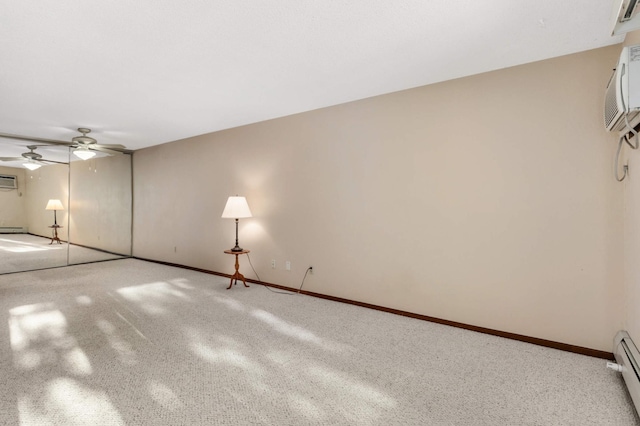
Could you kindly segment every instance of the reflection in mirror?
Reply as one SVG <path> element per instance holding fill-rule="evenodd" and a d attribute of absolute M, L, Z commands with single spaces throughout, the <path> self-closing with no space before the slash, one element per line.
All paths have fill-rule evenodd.
<path fill-rule="evenodd" d="M 98 157 L 87 160 L 70 162 L 70 173 L 69 264 L 85 263 L 131 256 L 132 192 L 131 154 L 122 154 Z"/>
<path fill-rule="evenodd" d="M 15 176 L 16 188 L 9 187 L 8 182 L 0 179 L 0 274 L 55 267 L 131 256 L 132 190 L 131 154 L 126 154 L 110 156 L 100 152 L 92 159 L 84 161 L 72 156 L 67 146 L 38 145 L 35 151 L 45 159 L 62 162 L 66 164 L 45 163 L 35 170 L 25 169 L 22 153 L 29 151 L 31 142 L 7 140 L 0 140 L 0 175 Z M 50 200 L 59 200 L 63 210 L 46 210 Z M 7 161 L 16 158 L 20 161 Z"/>
<path fill-rule="evenodd" d="M 0 175 L 15 177 L 15 188 L 10 188 L 10 182 L 4 181 L 0 188 L 0 273 L 6 273 L 63 266 L 68 263 L 67 227 L 68 219 L 68 181 L 69 169 L 67 164 L 46 164 L 34 170 L 25 169 L 20 162 L 0 162 Z M 44 158 L 50 155 L 58 160 L 68 161 L 68 149 L 60 147 L 38 147 Z M 28 151 L 22 142 L 22 145 L 2 146 L 1 157 L 20 157 L 21 152 Z M 53 199 L 60 200 L 63 210 L 46 210 L 48 202 Z M 61 242 L 53 240 L 56 234 Z M 58 226 L 54 227 L 54 215 Z M 10 167 L 2 166 L 9 163 Z"/>

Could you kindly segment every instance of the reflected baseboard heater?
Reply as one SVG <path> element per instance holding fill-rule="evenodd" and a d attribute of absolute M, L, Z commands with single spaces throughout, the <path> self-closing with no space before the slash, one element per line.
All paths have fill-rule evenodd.
<path fill-rule="evenodd" d="M 640 367 L 638 363 L 640 362 L 640 353 L 629 335 L 626 331 L 619 331 L 614 339 L 614 354 L 617 365 L 614 369 L 621 372 L 629 393 L 635 406 L 636 411 L 640 413 Z"/>
<path fill-rule="evenodd" d="M 5 233 L 10 233 L 14 234 L 21 233 L 27 233 L 27 228 L 21 227 L 1 227 L 0 225 L 0 234 Z"/>

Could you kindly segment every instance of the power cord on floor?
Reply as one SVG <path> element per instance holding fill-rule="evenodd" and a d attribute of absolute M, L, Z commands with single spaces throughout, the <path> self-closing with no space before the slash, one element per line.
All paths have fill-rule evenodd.
<path fill-rule="evenodd" d="M 309 271 L 313 269 L 312 267 L 307 268 L 300 287 L 297 293 L 286 291 L 279 291 L 271 289 L 270 287 L 263 283 L 256 271 L 251 261 L 249 254 L 247 252 L 247 257 L 249 261 L 251 267 L 254 273 L 258 280 L 263 286 L 263 287 L 272 292 L 280 294 L 288 295 L 292 295 L 299 294 L 301 290 L 307 275 Z"/>
<path fill-rule="evenodd" d="M 308 272 L 313 270 L 312 266 L 308 267 L 303 278 L 300 288 L 299 287 L 298 292 L 299 294 L 301 290 L 305 280 L 308 273 Z"/>

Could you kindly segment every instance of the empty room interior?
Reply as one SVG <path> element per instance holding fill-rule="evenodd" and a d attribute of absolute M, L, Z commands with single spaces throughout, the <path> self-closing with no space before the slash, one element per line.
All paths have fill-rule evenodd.
<path fill-rule="evenodd" d="M 640 16 L 634 0 L 513 2 L 508 0 L 404 2 L 150 2 L 94 4 L 71 0 L 56 5 L 9 2 L 0 6 L 0 368 L 0 424 L 13 425 L 320 425 L 640 425 L 640 258 Z"/>

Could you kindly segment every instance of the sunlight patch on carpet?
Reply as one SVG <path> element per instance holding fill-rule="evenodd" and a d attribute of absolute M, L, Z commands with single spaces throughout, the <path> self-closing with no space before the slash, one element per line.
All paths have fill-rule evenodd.
<path fill-rule="evenodd" d="M 338 371 L 317 366 L 312 366 L 305 372 L 310 376 L 310 380 L 316 383 L 335 399 L 339 406 L 343 404 L 344 414 L 347 418 L 353 416 L 352 421 L 360 421 L 373 422 L 385 412 L 396 407 L 397 403 L 394 399 L 377 389 L 369 385 Z"/>
<path fill-rule="evenodd" d="M 246 310 L 243 305 L 243 304 L 236 300 L 228 297 L 222 297 L 216 296 L 212 298 L 214 299 L 213 300 L 219 303 L 224 305 L 230 309 L 235 310 L 233 311 L 243 312 Z"/>
<path fill-rule="evenodd" d="M 130 343 L 119 337 L 116 333 L 118 330 L 111 322 L 102 318 L 97 318 L 96 325 L 104 334 L 111 348 L 115 351 L 120 362 L 126 365 L 135 365 L 138 361 L 136 353 Z"/>
<path fill-rule="evenodd" d="M 40 396 L 20 395 L 18 405 L 21 424 L 31 424 L 35 425 L 62 424 L 70 426 L 107 424 L 117 426 L 125 423 L 105 392 L 96 390 L 82 384 L 72 378 L 62 377 L 51 380 Z"/>
<path fill-rule="evenodd" d="M 87 376 L 93 373 L 90 361 L 84 352 L 78 345 L 76 339 L 67 332 L 68 325 L 64 314 L 51 303 L 41 303 L 12 308 L 10 311 L 9 326 L 11 347 L 13 352 L 14 364 L 19 369 L 29 371 L 45 366 L 53 366 L 58 365 L 71 375 L 80 376 Z"/>
<path fill-rule="evenodd" d="M 323 411 L 318 405 L 317 401 L 315 401 L 311 398 L 303 395 L 299 393 L 290 393 L 288 396 L 289 401 L 289 405 L 292 409 L 296 410 L 299 414 L 308 419 L 315 422 L 321 421 L 325 417 Z"/>
<path fill-rule="evenodd" d="M 316 344 L 321 344 L 322 340 L 313 333 L 301 327 L 289 323 L 268 312 L 261 310 L 255 310 L 251 312 L 252 316 L 269 325 L 276 331 L 280 333 L 297 339 L 302 341 L 315 343 Z"/>
<path fill-rule="evenodd" d="M 117 290 L 117 293 L 126 300 L 137 304 L 145 313 L 152 315 L 159 315 L 168 313 L 168 305 L 178 301 L 191 301 L 190 297 L 175 286 L 167 282 L 161 281 L 157 282 L 121 288 Z"/>
<path fill-rule="evenodd" d="M 0 250 L 7 251 L 5 252 L 20 253 L 35 252 L 40 251 L 57 250 L 63 248 L 66 250 L 66 245 L 53 245 L 49 246 L 47 245 L 35 244 L 23 242 L 17 242 L 13 240 L 0 238 Z"/>
<path fill-rule="evenodd" d="M 185 405 L 173 391 L 166 385 L 160 382 L 153 380 L 148 383 L 147 389 L 152 399 L 164 408 L 174 412 L 184 408 Z"/>

